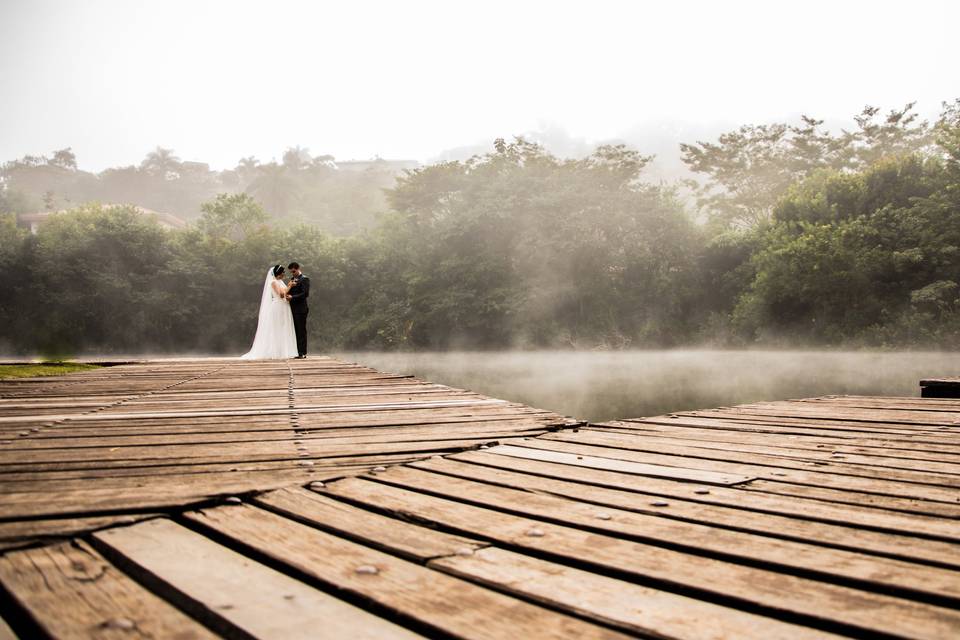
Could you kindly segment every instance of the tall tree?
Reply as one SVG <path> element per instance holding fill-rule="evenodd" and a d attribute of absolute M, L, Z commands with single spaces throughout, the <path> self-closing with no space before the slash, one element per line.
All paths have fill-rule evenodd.
<path fill-rule="evenodd" d="M 165 148 L 158 146 L 153 151 L 149 152 L 141 163 L 140 169 L 150 174 L 165 178 L 172 174 L 176 174 L 180 166 L 180 160 L 174 153 L 172 149 Z"/>
<path fill-rule="evenodd" d="M 855 119 L 859 128 L 834 135 L 823 128 L 823 121 L 803 115 L 799 124 L 746 125 L 720 136 L 717 142 L 698 142 L 694 144 L 681 144 L 682 160 L 692 171 L 705 177 L 702 183 L 693 183 L 698 205 L 716 222 L 723 226 L 750 228 L 769 220 L 776 204 L 787 192 L 791 185 L 822 169 L 847 170 L 863 170 L 882 159 L 917 152 L 928 152 L 931 144 L 930 127 L 914 113 L 914 102 L 892 111 L 880 118 L 878 108 L 867 106 Z"/>
<path fill-rule="evenodd" d="M 916 102 L 912 102 L 899 109 L 892 109 L 884 116 L 880 116 L 880 108 L 867 106 L 855 118 L 858 129 L 852 132 L 844 132 L 844 140 L 850 147 L 852 168 L 863 170 L 882 159 L 930 150 L 933 139 L 928 121 L 920 120 L 914 110 Z"/>
<path fill-rule="evenodd" d="M 263 209 L 253 198 L 246 194 L 231 194 L 221 193 L 216 196 L 214 200 L 203 203 L 202 208 L 203 213 L 198 225 L 203 232 L 212 237 L 240 241 L 252 232 L 266 223 L 268 218 Z"/>
<path fill-rule="evenodd" d="M 283 165 L 272 162 L 260 166 L 257 177 L 247 186 L 246 193 L 255 197 L 269 214 L 282 217 L 289 215 L 297 199 L 296 184 Z"/>
<path fill-rule="evenodd" d="M 69 147 L 55 151 L 49 162 L 51 165 L 74 171 L 78 168 L 75 154 L 70 147 Z"/>

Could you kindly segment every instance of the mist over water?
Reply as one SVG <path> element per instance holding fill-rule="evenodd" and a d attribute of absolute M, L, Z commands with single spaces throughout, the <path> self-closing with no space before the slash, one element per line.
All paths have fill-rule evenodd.
<path fill-rule="evenodd" d="M 339 353 L 337 357 L 390 372 L 409 374 L 435 382 L 525 404 L 592 421 L 657 415 L 674 411 L 700 409 L 745 403 L 838 394 L 918 396 L 920 378 L 960 375 L 960 352 L 869 352 L 664 350 L 583 352 L 557 351 L 525 352 L 425 352 L 415 353 L 355 352 Z"/>

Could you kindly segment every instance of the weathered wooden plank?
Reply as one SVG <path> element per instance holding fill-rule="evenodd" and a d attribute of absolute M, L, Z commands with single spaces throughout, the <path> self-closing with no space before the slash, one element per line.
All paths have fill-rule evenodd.
<path fill-rule="evenodd" d="M 215 531 L 336 589 L 370 599 L 437 632 L 464 638 L 506 638 L 512 640 L 519 637 L 558 638 L 610 638 L 623 636 L 610 630 L 494 592 L 471 583 L 318 530 L 278 515 L 247 506 L 236 506 L 186 514 L 192 521 Z"/>
<path fill-rule="evenodd" d="M 552 470 L 539 462 L 520 466 L 507 462 L 502 469 L 484 465 L 493 457 L 479 452 L 471 452 L 450 458 L 421 460 L 411 463 L 414 468 L 531 491 L 545 492 L 596 504 L 736 530 L 748 531 L 805 542 L 960 568 L 960 530 L 952 524 L 935 518 L 939 533 L 954 534 L 955 543 L 914 537 L 925 522 L 893 514 L 894 523 L 887 521 L 886 514 L 866 513 L 868 523 L 886 530 L 877 531 L 854 526 L 864 516 L 851 508 L 841 509 L 828 505 L 824 513 L 818 510 L 821 505 L 811 501 L 795 501 L 794 508 L 780 507 L 780 513 L 791 513 L 793 518 L 750 508 L 765 508 L 764 504 L 751 505 L 754 495 L 732 490 L 663 481 L 652 486 L 649 481 L 590 470 L 572 469 L 558 465 Z M 669 510 L 651 505 L 656 499 L 668 500 Z M 899 525 L 904 533 L 891 533 Z M 481 464 L 467 464 L 460 460 L 470 460 Z M 631 491 L 609 487 L 631 487 Z M 820 521 L 829 518 L 838 524 Z"/>
<path fill-rule="evenodd" d="M 847 524 L 874 530 L 922 536 L 960 542 L 960 535 L 951 518 L 906 513 L 873 507 L 867 500 L 857 504 L 839 504 L 828 501 L 789 495 L 750 491 L 750 487 L 763 482 L 755 480 L 735 488 L 709 487 L 710 494 L 696 494 L 697 485 L 635 476 L 614 472 L 577 468 L 566 465 L 490 455 L 483 451 L 470 451 L 451 455 L 447 458 L 504 469 L 511 469 L 554 478 L 571 478 L 586 483 L 623 489 L 653 495 L 684 499 L 748 510 L 810 519 L 835 524 Z M 903 510 L 909 510 L 909 504 L 905 504 Z"/>
<path fill-rule="evenodd" d="M 143 581 L 152 584 L 163 596 L 219 632 L 233 635 L 239 632 L 257 638 L 284 640 L 296 637 L 380 639 L 385 638 L 415 638 L 419 635 L 243 556 L 165 518 L 127 527 L 111 529 L 94 534 L 94 539 L 111 557 L 118 556 L 133 574 Z"/>
<path fill-rule="evenodd" d="M 960 404 L 956 400 L 946 399 L 936 399 L 932 400 L 923 398 L 895 396 L 832 396 L 812 398 L 806 398 L 795 401 L 796 402 L 842 406 L 849 405 L 870 408 L 901 409 L 939 411 L 943 410 L 954 411 L 960 409 Z"/>
<path fill-rule="evenodd" d="M 189 419 L 146 419 L 113 421 L 106 420 L 75 425 L 69 422 L 59 423 L 54 429 L 36 434 L 30 438 L 83 436 L 136 435 L 145 435 L 153 432 L 186 433 L 204 432 L 209 430 L 229 432 L 244 431 L 288 430 L 290 426 L 290 415 L 282 416 L 245 416 L 240 419 L 205 418 Z M 317 416 L 304 416 L 300 421 L 300 427 L 319 433 L 341 431 L 383 429 L 401 427 L 442 427 L 446 425 L 471 424 L 480 426 L 498 424 L 528 423 L 546 426 L 560 424 L 556 419 L 548 415 L 520 414 L 507 413 L 490 416 L 463 415 L 453 416 L 409 416 L 379 415 L 366 418 L 347 419 L 342 417 L 317 419 Z M 9 430 L 14 433 L 23 429 L 19 428 Z"/>
<path fill-rule="evenodd" d="M 440 411 L 444 415 L 462 415 L 466 411 L 474 412 L 484 410 L 490 413 L 509 412 L 516 414 L 542 413 L 512 406 L 505 401 L 494 400 L 472 401 L 451 401 L 423 402 L 407 405 L 400 403 L 361 406 L 345 405 L 326 407 L 308 407 L 293 409 L 286 405 L 253 409 L 242 408 L 211 410 L 180 410 L 174 409 L 164 412 L 132 412 L 128 406 L 119 407 L 116 411 L 106 410 L 94 413 L 74 413 L 52 414 L 43 416 L 44 421 L 52 421 L 69 419 L 74 423 L 100 420 L 106 417 L 122 420 L 146 418 L 167 418 L 172 417 L 187 418 L 249 416 L 253 415 L 288 415 L 292 412 L 306 415 L 336 413 L 360 414 L 370 412 L 407 412 Z M 37 421 L 33 416 L 0 416 L 0 425 L 19 425 Z"/>
<path fill-rule="evenodd" d="M 719 598 L 726 602 L 738 601 L 747 606 L 781 616 L 786 612 L 799 617 L 808 625 L 842 625 L 857 633 L 891 634 L 909 637 L 940 638 L 952 636 L 960 627 L 960 611 L 832 584 L 640 543 L 452 501 L 357 478 L 348 478 L 327 485 L 327 491 L 360 504 L 370 505 L 404 517 L 414 518 L 531 551 L 542 557 L 546 554 L 617 575 L 629 574 L 650 584 L 679 586 L 708 599 Z"/>
<path fill-rule="evenodd" d="M 733 474 L 750 474 L 768 481 L 769 490 L 780 484 L 800 484 L 821 487 L 834 492 L 837 500 L 865 504 L 870 500 L 869 494 L 876 494 L 875 503 L 902 510 L 954 517 L 960 510 L 957 499 L 960 492 L 951 488 L 889 480 L 883 477 L 860 477 L 833 472 L 819 467 L 758 465 L 712 458 L 691 457 L 677 454 L 669 455 L 591 445 L 580 442 L 575 437 L 563 440 L 555 438 L 556 434 L 548 434 L 539 438 L 515 443 L 525 447 L 551 450 L 583 455 L 607 456 L 629 461 Z M 892 499 L 881 500 L 885 495 Z M 760 482 L 754 479 L 750 484 Z"/>
<path fill-rule="evenodd" d="M 646 587 L 489 546 L 471 555 L 448 556 L 431 561 L 430 566 L 504 590 L 515 592 L 552 606 L 567 609 L 582 616 L 599 620 L 645 637 L 685 639 L 721 640 L 729 638 L 790 639 L 839 637 L 829 633 Z"/>
<path fill-rule="evenodd" d="M 12 547 L 15 543 L 19 546 L 47 537 L 69 537 L 110 526 L 130 524 L 146 519 L 157 517 L 157 514 L 131 514 L 125 515 L 98 516 L 82 518 L 60 518 L 52 519 L 12 521 L 0 522 L 0 540 Z"/>
<path fill-rule="evenodd" d="M 67 449 L 16 451 L 0 453 L 0 473 L 34 470 L 75 469 L 97 469 L 120 468 L 148 464 L 201 464 L 262 462 L 297 459 L 302 457 L 294 439 L 284 441 L 245 443 L 225 443 L 218 445 L 173 445 L 153 447 L 91 447 L 82 450 L 84 459 L 77 460 L 77 450 Z M 389 442 L 378 444 L 376 451 L 382 453 L 420 452 L 429 453 L 460 450 L 492 441 L 486 436 L 448 440 L 423 440 L 407 442 Z M 371 448 L 363 444 L 327 445 L 321 442 L 311 449 L 311 443 L 304 440 L 303 447 L 310 454 L 305 458 L 314 459 L 360 455 Z"/>
<path fill-rule="evenodd" d="M 775 446 L 745 442 L 741 439 L 721 439 L 717 438 L 683 439 L 664 437 L 654 433 L 650 433 L 643 438 L 643 446 L 651 450 L 674 451 L 676 447 L 690 448 L 691 455 L 698 455 L 700 449 L 716 449 L 724 451 L 762 455 L 765 461 L 771 456 L 803 461 L 841 462 L 845 464 L 864 465 L 876 467 L 888 467 L 895 470 L 905 470 L 960 475 L 960 466 L 955 455 L 951 456 L 916 458 L 906 455 L 893 455 L 887 450 L 856 450 L 841 445 L 799 446 L 789 439 Z M 607 429 L 582 429 L 586 433 L 596 433 L 632 441 L 637 440 L 636 436 L 617 433 L 613 434 Z"/>
<path fill-rule="evenodd" d="M 573 441 L 625 450 L 680 456 L 692 459 L 712 459 L 735 463 L 782 468 L 801 469 L 813 466 L 844 475 L 900 481 L 906 483 L 937 485 L 960 490 L 960 476 L 952 473 L 938 473 L 930 471 L 918 471 L 901 468 L 878 468 L 874 466 L 848 463 L 843 459 L 799 460 L 784 456 L 740 452 L 732 449 L 698 448 L 685 445 L 673 445 L 660 442 L 647 444 L 648 439 L 631 437 L 624 434 L 584 430 L 576 434 L 558 433 L 544 436 L 545 440 Z"/>
<path fill-rule="evenodd" d="M 790 638 L 819 637 L 822 632 L 602 576 L 499 549 L 485 548 L 478 542 L 426 528 L 355 507 L 303 489 L 283 489 L 257 497 L 256 502 L 328 530 L 337 532 L 368 545 L 429 562 L 429 566 L 535 600 L 631 631 L 666 638 Z"/>
<path fill-rule="evenodd" d="M 675 418 L 668 416 L 634 419 L 655 422 L 675 421 L 693 425 L 695 419 L 706 421 L 722 421 L 726 423 L 741 423 L 747 425 L 768 425 L 800 429 L 794 433 L 820 433 L 837 437 L 848 435 L 861 437 L 865 434 L 881 437 L 915 438 L 920 439 L 949 437 L 953 435 L 949 427 L 940 426 L 932 427 L 924 427 L 895 423 L 879 423 L 850 421 L 839 418 L 830 419 L 813 417 L 793 417 L 743 413 L 719 409 L 677 413 Z"/>
<path fill-rule="evenodd" d="M 478 427 L 473 423 L 436 427 L 406 428 L 382 430 L 370 429 L 361 433 L 347 434 L 324 432 L 294 433 L 289 423 L 285 427 L 267 431 L 197 432 L 177 435 L 158 433 L 130 436 L 111 436 L 74 438 L 57 436 L 49 433 L 41 437 L 26 439 L 17 442 L 9 451 L 23 452 L 28 451 L 125 447 L 209 445 L 234 445 L 253 442 L 286 442 L 297 440 L 324 446 L 337 445 L 373 445 L 381 443 L 451 440 L 469 438 L 482 439 L 488 441 L 492 439 L 538 435 L 545 433 L 547 429 L 532 422 L 522 425 L 518 424 L 509 429 L 499 429 L 494 426 Z"/>
<path fill-rule="evenodd" d="M 960 419 L 960 411 L 944 411 L 940 412 L 874 409 L 851 407 L 837 408 L 798 403 L 759 403 L 737 407 L 734 410 L 741 415 L 754 415 L 775 417 L 814 418 L 825 420 L 849 420 L 867 423 L 873 428 L 883 428 L 888 424 L 895 425 L 899 428 L 908 425 L 917 427 L 948 426 Z"/>
<path fill-rule="evenodd" d="M 720 423 L 710 427 L 687 426 L 686 421 L 669 423 L 648 421 L 637 422 L 614 421 L 591 426 L 597 429 L 637 435 L 649 433 L 682 441 L 698 441 L 758 444 L 789 449 L 805 449 L 810 448 L 871 453 L 893 457 L 903 457 L 918 460 L 953 461 L 957 459 L 956 448 L 960 443 L 960 437 L 955 443 L 944 439 L 938 443 L 927 443 L 909 439 L 897 440 L 886 438 L 847 436 L 842 438 L 812 434 L 798 433 L 796 429 L 781 430 L 754 425 L 746 426 L 742 424 Z"/>
<path fill-rule="evenodd" d="M 44 632 L 55 638 L 118 638 L 131 636 L 161 638 L 215 638 L 214 634 L 163 600 L 148 591 L 111 565 L 83 541 L 5 553 L 0 559 L 0 581 L 8 592 Z"/>
<path fill-rule="evenodd" d="M 309 490 L 297 487 L 277 490 L 253 497 L 254 503 L 297 520 L 351 537 L 373 547 L 388 547 L 392 552 L 423 562 L 436 557 L 467 552 L 471 553 L 486 544 L 465 537 L 448 534 L 364 511 Z"/>
<path fill-rule="evenodd" d="M 254 490 L 267 490 L 292 484 L 309 482 L 314 478 L 298 469 L 285 472 L 273 472 L 264 474 L 255 484 L 231 477 L 205 479 L 201 482 L 177 484 L 166 482 L 143 483 L 133 492 L 116 487 L 79 489 L 56 494 L 56 500 L 38 499 L 38 494 L 33 492 L 4 494 L 2 518 L 9 521 L 20 519 L 62 516 L 88 517 L 94 515 L 116 514 L 134 510 L 145 512 L 184 506 Z"/>
<path fill-rule="evenodd" d="M 442 475 L 408 467 L 396 467 L 377 475 L 377 480 L 405 488 L 488 507 L 546 521 L 589 529 L 695 554 L 708 554 L 742 563 L 760 564 L 781 572 L 816 575 L 818 579 L 856 584 L 863 588 L 931 600 L 943 599 L 960 608 L 960 571 L 920 565 L 905 561 L 771 537 L 694 522 L 661 517 L 655 510 L 669 512 L 675 508 L 670 502 L 646 499 L 647 513 L 607 505 L 603 518 L 599 517 L 597 505 L 565 497 L 539 493 Z"/>
<path fill-rule="evenodd" d="M 0 474 L 0 493 L 44 492 L 51 493 L 75 489 L 113 486 L 134 490 L 144 485 L 144 480 L 154 479 L 175 484 L 207 482 L 217 474 L 228 474 L 233 481 L 258 481 L 266 477 L 258 474 L 299 470 L 307 474 L 320 468 L 336 468 L 349 466 L 370 467 L 409 461 L 423 456 L 419 453 L 381 454 L 372 449 L 365 455 L 331 457 L 318 460 L 291 459 L 279 461 L 238 463 L 234 462 L 191 465 L 185 464 L 155 465 L 105 469 L 53 470 Z M 0 503 L 7 501 L 5 497 L 0 499 Z"/>
<path fill-rule="evenodd" d="M 908 491 L 903 492 L 904 498 L 889 497 L 874 494 L 868 491 L 860 492 L 849 489 L 803 483 L 783 482 L 772 480 L 760 479 L 742 487 L 745 491 L 760 492 L 782 496 L 789 496 L 828 501 L 846 505 L 858 505 L 889 509 L 915 514 L 930 515 L 935 517 L 956 519 L 960 510 L 960 503 L 948 504 L 937 501 L 931 501 L 929 493 L 924 490 L 923 495 L 915 494 L 911 497 Z M 885 487 L 882 491 L 889 491 Z"/>
<path fill-rule="evenodd" d="M 554 462 L 568 465 L 622 472 L 661 478 L 669 478 L 714 485 L 731 485 L 751 480 L 752 476 L 705 471 L 632 462 L 613 458 L 594 455 L 582 455 L 511 445 L 500 445 L 488 449 L 489 453 L 506 456 Z"/>

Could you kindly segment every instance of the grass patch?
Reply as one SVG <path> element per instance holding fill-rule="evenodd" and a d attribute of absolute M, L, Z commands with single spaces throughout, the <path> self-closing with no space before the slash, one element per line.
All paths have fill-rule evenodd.
<path fill-rule="evenodd" d="M 42 363 L 17 364 L 7 365 L 0 365 L 0 379 L 46 376 L 57 376 L 62 375 L 99 368 L 99 366 L 90 364 L 70 362 L 46 362 Z"/>

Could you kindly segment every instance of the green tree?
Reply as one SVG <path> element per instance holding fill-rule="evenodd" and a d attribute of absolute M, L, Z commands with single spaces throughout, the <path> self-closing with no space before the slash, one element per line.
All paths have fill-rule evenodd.
<path fill-rule="evenodd" d="M 55 151 L 52 158 L 50 159 L 49 164 L 73 171 L 78 170 L 76 157 L 71 148 L 66 148 Z"/>
<path fill-rule="evenodd" d="M 9 213 L 0 213 L 0 351 L 10 353 L 20 351 L 24 346 L 18 343 L 18 336 L 30 336 L 30 319 L 22 311 L 25 302 L 30 299 L 29 284 L 31 269 L 30 234 L 17 226 L 15 214 Z"/>
<path fill-rule="evenodd" d="M 716 143 L 681 144 L 682 159 L 691 171 L 705 176 L 704 182 L 693 184 L 698 204 L 721 227 L 752 227 L 768 221 L 776 205 L 792 185 L 821 170 L 863 171 L 879 161 L 913 153 L 929 154 L 931 147 L 930 126 L 913 112 L 915 103 L 911 103 L 880 118 L 878 108 L 867 106 L 855 119 L 858 129 L 834 135 L 822 128 L 824 122 L 804 115 L 799 125 L 776 124 L 743 126 L 734 131 L 721 135 Z"/>
<path fill-rule="evenodd" d="M 198 224 L 200 229 L 209 236 L 217 238 L 225 238 L 236 241 L 242 239 L 266 223 L 268 218 L 262 207 L 251 197 L 245 194 L 231 194 L 221 193 L 216 196 L 214 200 L 206 202 L 201 205 L 202 215 Z"/>
<path fill-rule="evenodd" d="M 387 198 L 400 217 L 391 222 L 391 243 L 407 247 L 405 260 L 398 261 L 405 276 L 400 290 L 407 291 L 410 343 L 443 347 L 453 344 L 494 345 L 517 341 L 530 345 L 660 343 L 682 332 L 692 289 L 693 269 L 688 268 L 698 248 L 699 236 L 668 189 L 643 184 L 639 177 L 649 158 L 622 146 L 601 147 L 587 159 L 559 160 L 534 144 L 519 138 L 513 142 L 496 141 L 493 152 L 464 162 L 444 163 L 406 174 Z M 662 294 L 671 288 L 673 294 L 668 300 Z"/>
<path fill-rule="evenodd" d="M 835 344 L 862 342 L 872 344 L 935 344 L 943 339 L 942 327 L 959 327 L 954 283 L 960 283 L 960 208 L 951 198 L 957 183 L 941 158 L 912 155 L 878 161 L 866 170 L 855 174 L 821 172 L 792 190 L 778 206 L 772 223 L 751 260 L 755 275 L 748 291 L 740 299 L 734 317 L 747 334 L 765 341 L 772 336 Z"/>
<path fill-rule="evenodd" d="M 918 120 L 919 116 L 914 111 L 916 102 L 910 102 L 901 109 L 892 109 L 884 116 L 880 116 L 880 108 L 868 106 L 855 118 L 858 128 L 855 132 L 845 132 L 844 141 L 849 147 L 850 161 L 852 168 L 863 170 L 881 160 L 921 152 L 929 152 L 933 140 L 929 124 L 925 121 Z"/>
<path fill-rule="evenodd" d="M 755 226 L 768 220 L 775 204 L 794 181 L 801 179 L 813 168 L 830 164 L 834 145 L 832 138 L 819 130 L 820 122 L 804 116 L 804 127 L 792 128 L 784 124 L 744 126 L 735 131 L 721 135 L 717 143 L 703 142 L 681 145 L 682 159 L 693 172 L 708 175 L 707 182 L 695 187 L 699 206 L 709 212 L 712 218 L 722 224 L 737 227 Z"/>
<path fill-rule="evenodd" d="M 32 322 L 34 344 L 42 350 L 56 352 L 80 350 L 88 345 L 107 351 L 142 351 L 144 336 L 151 336 L 151 342 L 168 345 L 175 344 L 178 337 L 169 331 L 166 310 L 175 306 L 178 291 L 161 285 L 158 279 L 165 270 L 171 255 L 168 235 L 154 220 L 131 207 L 104 207 L 89 205 L 67 213 L 54 215 L 39 230 L 30 259 L 30 294 L 20 309 Z"/>

